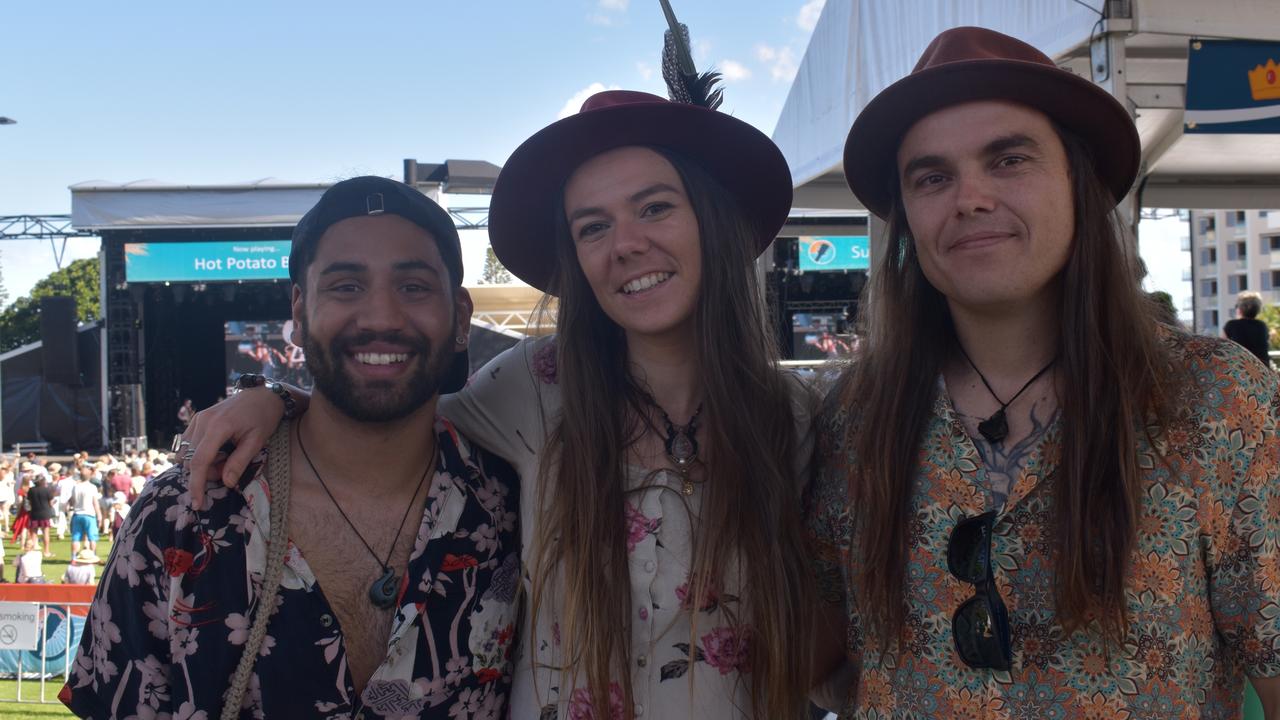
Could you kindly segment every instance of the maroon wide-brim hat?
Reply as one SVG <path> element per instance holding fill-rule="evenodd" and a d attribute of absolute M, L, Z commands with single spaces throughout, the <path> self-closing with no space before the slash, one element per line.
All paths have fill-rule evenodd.
<path fill-rule="evenodd" d="M 579 113 L 553 123 L 530 137 L 513 152 L 498 176 L 492 194 L 489 213 L 489 237 L 496 256 L 508 270 L 527 283 L 546 292 L 556 271 L 555 232 L 559 218 L 564 214 L 562 191 L 569 177 L 584 162 L 605 151 L 626 146 L 654 146 L 669 149 L 699 165 L 733 195 L 755 229 L 751 239 L 758 254 L 768 247 L 788 218 L 792 197 L 791 173 L 780 150 L 765 134 L 742 120 L 696 105 L 672 102 L 655 95 L 632 91 L 615 90 L 597 93 L 586 100 Z"/>
<path fill-rule="evenodd" d="M 1135 125 L 1127 110 L 1114 97 L 1088 80 L 1056 66 L 1050 58 L 1032 46 L 1007 35 L 980 27 L 958 27 L 943 32 L 932 41 L 910 74 L 881 91 L 859 114 L 848 136 L 843 155 L 845 178 L 856 197 L 874 214 L 887 219 L 892 203 L 894 180 L 897 174 L 897 152 L 902 138 L 921 118 L 948 106 L 979 100 L 1006 100 L 1032 107 L 1081 137 L 1092 150 L 1096 172 L 1118 203 L 1128 193 L 1138 172 L 1141 148 Z"/>

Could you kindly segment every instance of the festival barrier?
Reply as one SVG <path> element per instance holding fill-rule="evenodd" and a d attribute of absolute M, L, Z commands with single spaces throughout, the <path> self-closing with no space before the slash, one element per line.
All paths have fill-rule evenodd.
<path fill-rule="evenodd" d="M 58 703 L 57 694 L 67 677 L 83 632 L 87 612 L 95 590 L 93 585 L 20 584 L 0 584 L 0 678 L 16 679 L 16 697 L 4 703 Z"/>

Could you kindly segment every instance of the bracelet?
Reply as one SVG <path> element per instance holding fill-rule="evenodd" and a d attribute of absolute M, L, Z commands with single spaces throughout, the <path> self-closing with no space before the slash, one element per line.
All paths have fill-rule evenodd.
<path fill-rule="evenodd" d="M 257 387 L 265 384 L 268 380 L 265 375 L 258 373 L 242 373 L 236 380 L 233 386 L 236 392 Z"/>
<path fill-rule="evenodd" d="M 264 384 L 266 388 L 280 397 L 284 405 L 284 419 L 291 420 L 297 417 L 298 413 L 297 405 L 287 387 L 283 384 L 273 380 L 267 379 Z"/>

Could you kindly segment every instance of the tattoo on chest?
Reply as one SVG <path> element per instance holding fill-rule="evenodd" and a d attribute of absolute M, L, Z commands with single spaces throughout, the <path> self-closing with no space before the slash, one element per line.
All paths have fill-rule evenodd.
<path fill-rule="evenodd" d="M 989 441 L 976 431 L 976 420 L 966 416 L 966 427 L 973 425 L 970 429 L 970 435 L 987 471 L 988 484 L 996 509 L 1003 506 L 1020 471 L 1024 469 L 1032 455 L 1042 442 L 1047 432 L 1055 410 L 1052 404 L 1040 399 L 1031 405 L 1028 415 L 1030 431 L 1015 442 L 1013 434 L 997 442 Z"/>

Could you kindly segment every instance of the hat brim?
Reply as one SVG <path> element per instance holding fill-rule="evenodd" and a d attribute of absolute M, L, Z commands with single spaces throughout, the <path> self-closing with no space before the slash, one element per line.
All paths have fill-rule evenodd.
<path fill-rule="evenodd" d="M 733 194 L 756 228 L 757 254 L 769 246 L 789 215 L 792 197 L 791 173 L 780 150 L 765 134 L 743 121 L 716 111 L 681 103 L 655 102 L 624 105 L 588 111 L 557 121 L 530 137 L 513 152 L 497 178 L 490 203 L 489 234 L 494 253 L 508 270 L 528 284 L 546 292 L 556 271 L 555 229 L 563 208 L 558 206 L 565 182 L 581 164 L 604 151 L 627 146 L 655 146 L 669 149 L 696 162 Z"/>
<path fill-rule="evenodd" d="M 1137 176 L 1141 154 L 1140 138 L 1128 111 L 1114 97 L 1090 81 L 1060 69 L 1037 63 L 1002 59 L 985 59 L 950 63 L 909 75 L 883 90 L 860 113 L 848 135 L 843 154 L 845 178 L 852 191 L 868 210 L 886 219 L 892 205 L 893 181 L 897 174 L 897 152 L 903 136 L 923 117 L 946 107 L 972 101 L 1004 100 L 1030 106 L 1081 137 L 1093 151 L 1094 166 L 1101 181 L 1108 187 L 1117 203 L 1125 197 Z"/>

